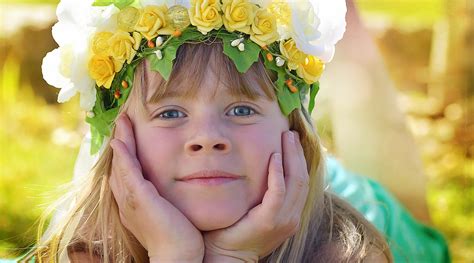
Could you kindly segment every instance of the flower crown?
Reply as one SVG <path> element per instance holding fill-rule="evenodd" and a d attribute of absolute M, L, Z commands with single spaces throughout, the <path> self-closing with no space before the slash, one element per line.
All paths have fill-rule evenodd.
<path fill-rule="evenodd" d="M 57 7 L 58 23 L 53 26 L 53 36 L 60 47 L 47 54 L 43 61 L 42 69 L 44 78 L 50 85 L 60 88 L 57 102 L 64 103 L 80 92 L 80 105 L 87 113 L 86 121 L 90 124 L 92 138 L 91 155 L 99 150 L 105 137 L 109 137 L 111 128 L 121 106 L 126 101 L 132 86 L 135 68 L 146 57 L 154 71 L 158 71 L 165 80 L 169 79 L 178 48 L 186 42 L 197 43 L 221 39 L 225 53 L 233 62 L 240 73 L 245 73 L 262 55 L 265 67 L 276 73 L 275 90 L 282 113 L 287 116 L 295 109 L 303 107 L 302 103 L 309 92 L 308 112 L 312 112 L 316 95 L 319 89 L 319 78 L 323 71 L 326 63 L 332 59 L 336 43 L 341 39 L 345 29 L 346 4 L 344 0 L 147 0 L 62 0 Z"/>

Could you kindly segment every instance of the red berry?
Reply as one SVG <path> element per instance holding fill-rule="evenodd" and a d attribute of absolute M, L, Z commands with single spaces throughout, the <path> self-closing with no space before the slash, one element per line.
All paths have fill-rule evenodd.
<path fill-rule="evenodd" d="M 125 80 L 123 80 L 121 84 L 124 89 L 127 89 L 129 86 L 127 81 Z"/>
<path fill-rule="evenodd" d="M 115 99 L 119 99 L 121 95 L 120 91 L 118 90 L 116 91 L 115 91 L 114 95 Z"/>
<path fill-rule="evenodd" d="M 154 48 L 155 47 L 155 43 L 151 40 L 148 40 L 147 45 L 149 48 Z"/>

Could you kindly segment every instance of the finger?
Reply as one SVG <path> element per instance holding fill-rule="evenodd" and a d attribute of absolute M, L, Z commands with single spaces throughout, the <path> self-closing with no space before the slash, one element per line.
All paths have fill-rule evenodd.
<path fill-rule="evenodd" d="M 123 185 L 130 191 L 135 189 L 143 183 L 144 179 L 142 173 L 141 168 L 137 162 L 136 158 L 130 154 L 125 144 L 121 140 L 117 139 L 113 139 L 110 144 L 114 152 L 114 156 L 112 169 L 114 174 L 117 175 L 116 179 L 123 182 Z"/>
<path fill-rule="evenodd" d="M 304 152 L 301 141 L 299 133 L 296 131 L 292 131 L 295 133 L 296 143 L 298 154 L 298 156 L 301 162 L 301 166 L 303 171 L 308 171 L 307 167 L 307 163 L 306 158 L 304 154 Z M 309 177 L 309 174 L 308 175 Z"/>
<path fill-rule="evenodd" d="M 131 122 L 127 114 L 123 113 L 117 120 L 116 122 L 116 126 L 115 137 L 116 138 L 122 141 L 126 145 L 129 152 L 132 156 L 136 156 L 136 147 L 135 140 L 132 123 Z"/>
<path fill-rule="evenodd" d="M 286 193 L 286 189 L 283 170 L 282 157 L 281 153 L 273 153 L 271 157 L 269 166 L 268 183 L 268 188 L 263 198 L 262 203 L 262 212 L 267 216 L 271 217 L 279 212 L 284 202 L 285 197 Z"/>
<path fill-rule="evenodd" d="M 119 204 L 120 206 L 123 197 L 124 189 L 123 182 L 117 178 L 116 174 L 115 174 L 112 169 L 109 179 L 109 185 L 111 189 L 113 195 L 118 205 Z"/>
<path fill-rule="evenodd" d="M 302 180 L 306 180 L 308 185 L 304 190 L 299 193 L 299 197 L 295 204 L 294 209 L 295 213 L 299 215 L 301 215 L 302 212 L 306 203 L 309 190 L 309 184 L 310 180 L 309 175 L 307 168 L 307 164 L 302 145 L 300 139 L 299 134 L 295 131 L 296 138 L 297 143 L 296 143 L 298 154 L 301 164 L 302 169 L 301 170 L 302 174 L 305 178 Z"/>
<path fill-rule="evenodd" d="M 307 193 L 309 186 L 309 179 L 307 171 L 304 164 L 302 163 L 300 150 L 298 147 L 299 142 L 297 138 L 297 134 L 290 131 L 284 135 L 283 148 L 284 168 L 285 180 L 287 189 L 284 207 L 282 210 L 283 213 L 288 213 L 291 211 L 293 211 L 297 204 L 303 194 L 304 197 Z"/>

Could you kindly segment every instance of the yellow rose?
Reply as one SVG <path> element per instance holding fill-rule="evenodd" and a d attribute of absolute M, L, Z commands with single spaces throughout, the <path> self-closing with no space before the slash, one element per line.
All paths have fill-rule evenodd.
<path fill-rule="evenodd" d="M 306 83 L 308 84 L 312 84 L 316 82 L 318 80 L 322 73 L 324 69 L 325 65 L 321 60 L 314 56 L 310 55 L 308 55 L 305 59 L 304 63 L 299 66 L 296 70 L 299 77 L 303 78 Z"/>
<path fill-rule="evenodd" d="M 292 70 L 297 69 L 299 65 L 304 63 L 305 62 L 306 54 L 297 49 L 295 42 L 292 38 L 291 40 L 285 41 L 281 41 L 280 44 L 280 50 L 283 56 L 287 58 L 288 64 L 288 68 Z"/>
<path fill-rule="evenodd" d="M 147 6 L 142 9 L 140 18 L 135 28 L 136 31 L 141 32 L 144 37 L 148 40 L 152 39 L 159 35 L 171 35 L 174 31 L 169 24 L 166 14 L 168 9 L 165 4 L 161 6 Z"/>
<path fill-rule="evenodd" d="M 254 19 L 255 13 L 258 7 L 254 4 L 248 2 L 248 0 L 223 0 L 223 4 L 222 9 L 224 13 L 223 22 L 228 32 L 239 31 L 250 35 L 250 27 Z"/>
<path fill-rule="evenodd" d="M 134 31 L 140 17 L 140 10 L 134 7 L 130 6 L 127 7 L 123 9 L 118 13 L 117 20 L 118 27 L 122 30 L 128 32 L 132 32 Z"/>
<path fill-rule="evenodd" d="M 139 48 L 142 37 L 139 32 L 133 32 L 133 37 L 127 31 L 118 30 L 109 40 L 110 51 L 110 55 L 116 60 L 123 64 L 126 60 L 128 64 L 130 64 L 137 52 L 138 47 Z"/>
<path fill-rule="evenodd" d="M 113 33 L 109 32 L 98 32 L 100 33 L 96 33 L 92 39 L 92 42 L 91 47 L 94 54 L 96 54 L 107 55 L 109 51 L 109 46 L 108 41 L 113 35 Z"/>
<path fill-rule="evenodd" d="M 269 45 L 277 40 L 279 36 L 277 30 L 276 20 L 274 16 L 270 12 L 265 9 L 259 9 L 255 15 L 254 21 L 251 28 L 252 30 L 251 34 L 250 39 L 261 46 Z"/>
<path fill-rule="evenodd" d="M 113 80 L 116 72 L 120 71 L 122 65 L 113 60 L 113 58 L 109 56 L 99 55 L 94 55 L 91 59 L 88 64 L 88 70 L 91 78 L 95 80 L 98 87 L 104 86 L 105 88 L 110 89 Z"/>
<path fill-rule="evenodd" d="M 189 9 L 189 14 L 190 20 L 192 25 L 196 26 L 201 33 L 205 35 L 210 31 L 214 29 L 219 29 L 223 25 L 222 18 L 220 14 L 221 8 L 220 0 L 191 0 L 191 6 Z"/>

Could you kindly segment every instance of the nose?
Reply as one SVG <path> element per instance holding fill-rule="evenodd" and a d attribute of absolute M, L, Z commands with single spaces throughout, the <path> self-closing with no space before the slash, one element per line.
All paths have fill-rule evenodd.
<path fill-rule="evenodd" d="M 198 134 L 197 134 L 185 144 L 185 151 L 189 154 L 194 155 L 198 154 L 211 153 L 225 154 L 231 151 L 231 144 L 229 139 L 225 137 L 218 133 L 215 130 L 211 132 L 202 131 Z"/>

